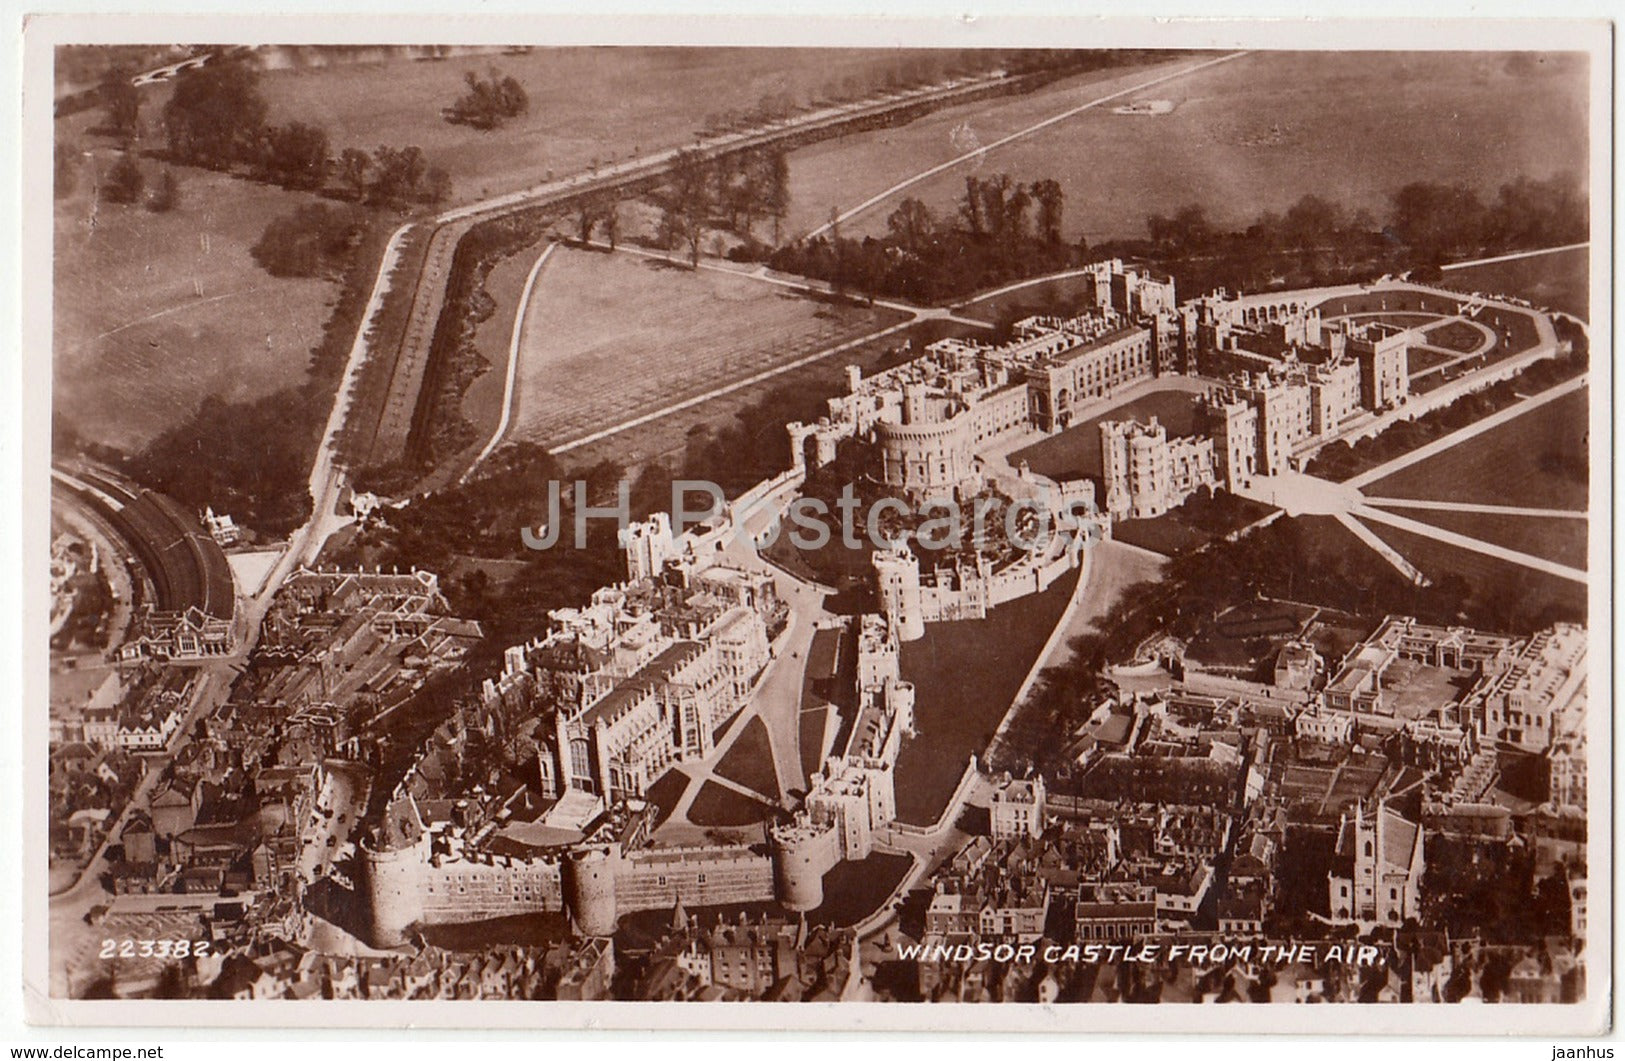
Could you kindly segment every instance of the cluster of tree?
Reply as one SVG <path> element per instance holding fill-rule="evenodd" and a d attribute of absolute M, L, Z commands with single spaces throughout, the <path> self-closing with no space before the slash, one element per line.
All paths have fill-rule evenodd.
<path fill-rule="evenodd" d="M 172 93 L 162 112 L 170 157 L 182 162 L 219 169 L 257 161 L 269 107 L 258 90 L 258 70 L 247 58 L 223 58 L 181 71 L 174 79 Z"/>
<path fill-rule="evenodd" d="M 651 196 L 661 210 L 656 239 L 666 248 L 687 247 L 691 262 L 697 265 L 704 237 L 713 228 L 725 229 L 743 237 L 748 246 L 758 246 L 754 228 L 761 218 L 773 219 L 775 241 L 789 204 L 788 164 L 782 147 L 733 152 L 713 159 L 692 148 L 677 151 L 664 186 Z"/>
<path fill-rule="evenodd" d="M 141 201 L 143 192 L 147 187 L 146 176 L 133 155 L 126 152 L 121 153 L 109 169 L 101 187 L 101 196 L 110 202 L 125 205 Z M 171 169 L 164 167 L 146 200 L 147 208 L 156 213 L 164 213 L 175 209 L 180 203 L 179 183 Z"/>
<path fill-rule="evenodd" d="M 254 154 L 254 167 L 261 177 L 284 187 L 309 190 L 321 187 L 326 179 L 330 154 L 329 138 L 326 129 L 295 120 L 284 125 L 267 125 L 261 129 Z"/>
<path fill-rule="evenodd" d="M 131 66 L 121 64 L 110 68 L 103 76 L 97 87 L 97 98 L 103 114 L 103 123 L 97 130 L 126 143 L 134 140 L 140 136 L 140 91 L 134 83 L 135 71 Z"/>
<path fill-rule="evenodd" d="M 399 149 L 381 144 L 370 156 L 357 149 L 346 149 L 339 155 L 338 168 L 343 185 L 357 200 L 380 204 L 400 205 L 412 202 L 440 203 L 450 196 L 451 184 L 449 174 L 441 167 L 429 165 L 421 149 L 414 145 Z"/>
<path fill-rule="evenodd" d="M 1422 183 L 1408 184 L 1394 195 L 1388 229 L 1409 246 L 1418 262 L 1436 264 L 1452 259 L 1526 248 L 1574 243 L 1586 240 L 1589 230 L 1589 205 L 1584 191 L 1572 175 L 1558 175 L 1542 181 L 1522 176 L 1500 187 L 1494 201 L 1486 203 L 1465 186 Z"/>
<path fill-rule="evenodd" d="M 356 148 L 344 149 L 335 161 L 326 129 L 300 120 L 277 125 L 267 123 L 268 106 L 258 89 L 258 72 L 248 57 L 231 56 L 183 71 L 175 77 L 173 94 L 163 109 L 169 156 L 176 161 L 223 170 L 241 167 L 254 176 L 292 189 L 321 190 L 335 177 L 340 187 L 358 201 L 399 207 L 414 203 L 439 203 L 450 195 L 450 177 L 443 169 L 430 165 L 419 147 L 380 146 L 370 155 Z"/>
<path fill-rule="evenodd" d="M 365 219 L 357 209 L 311 202 L 269 222 L 250 252 L 256 262 L 274 277 L 336 277 L 342 274 L 366 228 Z"/>
<path fill-rule="evenodd" d="M 1587 197 L 1573 177 L 1558 175 L 1543 181 L 1520 177 L 1502 186 L 1489 204 L 1466 186 L 1416 182 L 1394 192 L 1386 216 L 1380 219 L 1367 210 L 1350 208 L 1307 194 L 1282 213 L 1267 210 L 1243 228 L 1225 228 L 1212 221 L 1199 203 L 1185 206 L 1169 215 L 1155 214 L 1146 219 L 1147 240 L 1116 241 L 1096 248 L 1103 253 L 1156 259 L 1187 293 L 1216 289 L 1253 290 L 1369 280 L 1386 272 L 1415 271 L 1418 276 L 1436 278 L 1438 265 L 1454 260 L 1583 241 L 1589 230 Z"/>
<path fill-rule="evenodd" d="M 1003 173 L 985 178 L 970 176 L 953 217 L 938 217 L 922 200 L 906 199 L 889 215 L 886 237 L 857 240 L 840 236 L 838 224 L 831 224 L 830 234 L 779 249 L 769 259 L 774 267 L 827 281 L 838 291 L 938 303 L 1016 279 L 1064 269 L 1081 261 L 1086 244 L 1068 245 L 1064 239 L 1064 193 L 1057 181 L 1046 179 L 1022 185 Z"/>
<path fill-rule="evenodd" d="M 467 91 L 442 112 L 445 120 L 454 124 L 466 124 L 482 130 L 490 130 L 498 127 L 506 120 L 526 113 L 529 106 L 528 96 L 521 84 L 512 76 L 503 75 L 493 67 L 483 80 L 475 71 L 467 71 L 464 79 Z"/>
<path fill-rule="evenodd" d="M 498 450 L 482 468 L 479 477 L 416 497 L 410 506 L 375 519 L 354 542 L 345 560 L 405 568 L 414 564 L 448 574 L 464 566 L 459 559 L 469 557 L 524 561 L 522 568 L 499 584 L 474 572 L 450 578 L 445 587 L 456 614 L 480 620 L 486 631 L 485 646 L 496 649 L 535 636 L 536 616 L 552 608 L 581 605 L 598 588 L 625 576 L 613 520 L 587 520 L 585 549 L 577 549 L 573 540 L 574 482 L 585 482 L 589 505 L 614 505 L 617 486 L 627 472 L 610 461 L 586 469 L 566 468 L 545 450 L 532 444 L 519 444 Z M 546 483 L 559 481 L 562 537 L 550 550 L 531 550 L 524 545 L 522 529 L 540 530 L 550 520 Z M 669 477 L 640 476 L 632 487 L 634 516 L 669 505 Z M 369 489 L 378 484 L 363 474 L 356 479 L 357 489 Z"/>

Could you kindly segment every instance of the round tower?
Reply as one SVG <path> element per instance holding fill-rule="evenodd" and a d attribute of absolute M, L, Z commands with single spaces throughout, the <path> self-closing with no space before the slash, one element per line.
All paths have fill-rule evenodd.
<path fill-rule="evenodd" d="M 817 834 L 806 825 L 797 823 L 773 831 L 775 887 L 779 902 L 788 909 L 803 912 L 815 909 L 823 903 L 823 875 L 825 859 L 820 856 Z"/>
<path fill-rule="evenodd" d="M 573 852 L 569 858 L 565 880 L 565 896 L 567 908 L 582 933 L 591 936 L 609 936 L 614 934 L 617 924 L 617 911 L 614 880 L 615 860 L 608 848 L 592 847 Z"/>
<path fill-rule="evenodd" d="M 364 842 L 358 847 L 361 858 L 361 888 L 366 904 L 365 929 L 369 945 L 384 948 L 398 946 L 406 941 L 407 931 L 413 924 L 421 921 L 424 915 L 420 875 L 422 864 L 421 852 L 414 846 L 380 849 Z"/>

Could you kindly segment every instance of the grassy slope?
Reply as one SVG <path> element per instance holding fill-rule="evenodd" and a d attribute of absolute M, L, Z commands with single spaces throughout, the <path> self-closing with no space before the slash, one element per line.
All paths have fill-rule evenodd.
<path fill-rule="evenodd" d="M 1368 485 L 1364 491 L 1371 495 L 1580 510 L 1588 506 L 1587 484 L 1555 468 L 1554 461 L 1588 453 L 1588 388 L 1548 403 L 1445 451 Z"/>
<path fill-rule="evenodd" d="M 56 201 L 53 280 L 54 410 L 88 439 L 132 450 L 183 419 L 209 394 L 231 401 L 250 400 L 305 379 L 311 349 L 318 341 L 339 285 L 323 279 L 272 278 L 248 254 L 269 218 L 287 213 L 314 198 L 201 170 L 179 168 L 180 206 L 169 214 L 153 214 L 140 205 L 116 205 L 95 201 L 93 173 L 104 174 L 116 155 L 97 148 L 94 159 L 82 159 L 75 194 Z M 155 163 L 143 163 L 150 184 L 161 170 Z"/>
<path fill-rule="evenodd" d="M 1516 174 L 1586 173 L 1585 58 L 1547 56 L 1537 65 L 1521 57 L 1468 53 L 1320 53 L 1257 53 L 1151 89 L 1144 95 L 1175 101 L 1173 113 L 1158 117 L 1113 115 L 1107 104 L 917 185 L 907 191 L 940 212 L 952 210 L 968 173 L 1010 172 L 1017 180 L 1058 179 L 1066 195 L 1067 235 L 1091 239 L 1142 236 L 1145 216 L 1200 201 L 1215 222 L 1244 225 L 1266 209 L 1282 210 L 1307 192 L 1381 214 L 1392 191 L 1414 180 L 1464 181 L 1489 194 Z M 805 227 L 824 221 L 832 204 L 850 207 L 900 180 L 1021 127 L 1106 93 L 1073 80 L 1021 101 L 944 112 L 900 130 L 882 131 L 802 150 L 792 157 L 795 205 L 792 220 Z M 892 202 L 844 225 L 845 234 L 880 233 Z M 1111 84 L 1132 84 L 1141 74 Z"/>
<path fill-rule="evenodd" d="M 544 270 L 524 321 L 512 437 L 545 443 L 566 441 L 903 319 L 890 310 L 820 304 L 769 284 L 710 271 L 694 272 L 663 262 L 633 256 L 560 249 Z"/>

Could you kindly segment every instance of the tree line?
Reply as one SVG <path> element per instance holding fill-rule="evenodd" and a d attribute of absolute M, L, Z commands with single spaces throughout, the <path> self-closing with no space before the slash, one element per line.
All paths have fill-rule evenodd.
<path fill-rule="evenodd" d="M 986 177 L 968 176 L 954 214 L 940 217 L 919 199 L 907 198 L 888 216 L 886 236 L 857 239 L 840 235 L 838 217 L 832 216 L 829 234 L 780 248 L 767 258 L 773 267 L 826 281 L 839 292 L 851 292 L 870 297 L 898 297 L 924 302 L 942 302 L 1014 280 L 1063 269 L 1081 262 L 1088 246 L 1081 240 L 1071 245 L 1064 239 L 1064 193 L 1058 181 L 1046 178 L 1026 184 L 1001 173 Z"/>
<path fill-rule="evenodd" d="M 172 92 L 161 111 L 165 155 L 172 162 L 240 173 L 291 189 L 329 192 L 372 204 L 399 207 L 444 201 L 451 193 L 450 177 L 442 168 L 430 165 L 419 147 L 383 145 L 370 152 L 348 147 L 335 156 L 327 129 L 317 124 L 295 120 L 282 123 L 270 122 L 270 108 L 259 88 L 259 71 L 249 55 L 216 55 L 207 63 L 181 71 L 174 78 Z M 97 131 L 113 136 L 129 152 L 142 133 L 142 98 L 128 67 L 110 69 L 97 88 L 103 119 Z"/>
<path fill-rule="evenodd" d="M 692 265 L 697 265 L 706 234 L 726 230 L 741 238 L 752 253 L 762 254 L 763 245 L 755 234 L 759 222 L 772 221 L 773 240 L 777 243 L 789 204 L 789 173 L 786 151 L 781 147 L 766 147 L 731 153 L 712 158 L 693 148 L 680 149 L 674 157 L 666 182 L 649 196 L 661 212 L 656 231 L 656 243 L 667 249 L 686 248 Z"/>
<path fill-rule="evenodd" d="M 1382 217 L 1366 209 L 1354 209 L 1315 195 L 1305 195 L 1283 212 L 1265 211 L 1244 227 L 1225 227 L 1213 221 L 1200 204 L 1189 204 L 1169 214 L 1151 214 L 1145 221 L 1147 239 L 1116 240 L 1097 248 L 1101 253 L 1150 258 L 1168 270 L 1185 292 L 1201 292 L 1223 287 L 1233 291 L 1367 280 L 1386 273 L 1411 270 L 1418 279 L 1438 278 L 1438 267 L 1451 261 L 1584 241 L 1589 235 L 1589 209 L 1586 195 L 1575 176 L 1562 173 L 1539 181 L 1523 175 L 1502 185 L 1490 201 L 1462 184 L 1414 182 L 1395 190 Z"/>

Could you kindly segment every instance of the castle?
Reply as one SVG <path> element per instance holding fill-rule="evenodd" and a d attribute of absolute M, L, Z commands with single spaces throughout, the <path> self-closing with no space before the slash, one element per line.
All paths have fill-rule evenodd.
<path fill-rule="evenodd" d="M 466 923 L 522 914 L 552 913 L 567 916 L 581 934 L 609 936 L 626 913 L 775 900 L 792 910 L 809 911 L 823 903 L 822 878 L 840 860 L 865 858 L 873 851 L 876 837 L 895 820 L 894 767 L 903 740 L 913 732 L 914 687 L 899 677 L 897 636 L 879 615 L 865 615 L 860 620 L 858 658 L 859 713 L 846 747 L 815 775 L 803 808 L 788 822 L 770 828 L 768 845 L 723 844 L 658 848 L 649 844 L 654 808 L 634 798 L 611 804 L 583 788 L 571 788 L 535 821 L 518 821 L 510 805 L 472 800 L 420 800 L 414 793 L 417 772 L 440 769 L 427 756 L 397 789 L 376 832 L 360 846 L 367 941 L 385 947 L 404 943 L 414 926 Z"/>
<path fill-rule="evenodd" d="M 812 424 L 797 422 L 787 425 L 795 470 L 800 473 L 832 462 L 840 440 L 859 437 L 873 441 L 879 450 L 882 482 L 914 500 L 972 492 L 979 484 L 981 471 L 975 451 L 1022 429 L 1059 430 L 1072 424 L 1082 403 L 1106 397 L 1135 382 L 1180 370 L 1183 343 L 1171 279 L 1115 259 L 1089 265 L 1084 277 L 1092 291 L 1092 309 L 1072 319 L 1036 316 L 1016 323 L 1012 340 L 1000 345 L 949 337 L 930 344 L 923 356 L 865 379 L 857 366 L 848 367 L 847 394 L 829 400 L 829 414 Z"/>
<path fill-rule="evenodd" d="M 843 754 L 829 757 L 814 778 L 803 808 L 791 821 L 772 828 L 773 854 L 780 901 L 792 910 L 812 910 L 823 902 L 823 876 L 840 861 L 864 859 L 872 853 L 876 834 L 891 824 L 896 816 L 894 769 L 903 738 L 913 734 L 914 687 L 900 678 L 898 634 L 878 614 L 861 617 L 857 664 L 859 705 L 857 719 Z"/>

